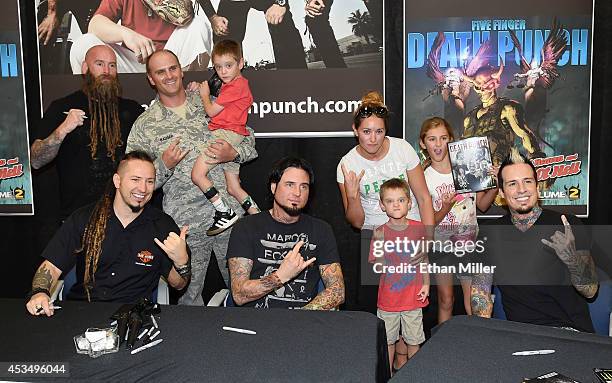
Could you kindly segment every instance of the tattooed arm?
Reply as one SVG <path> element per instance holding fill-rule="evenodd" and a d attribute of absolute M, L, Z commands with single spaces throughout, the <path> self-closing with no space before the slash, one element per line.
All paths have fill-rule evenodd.
<path fill-rule="evenodd" d="M 228 261 L 231 284 L 231 291 L 234 302 L 238 305 L 242 305 L 249 302 L 256 300 L 266 295 L 275 289 L 281 287 L 282 283 L 279 278 L 276 271 L 258 280 L 253 280 L 249 279 L 253 264 L 252 260 L 245 258 L 230 258 Z"/>
<path fill-rule="evenodd" d="M 277 270 L 268 275 L 256 280 L 250 279 L 250 274 L 253 265 L 253 261 L 247 258 L 235 257 L 228 260 L 230 274 L 232 293 L 235 302 L 240 305 L 256 300 L 266 295 L 294 278 L 298 275 L 307 267 L 316 261 L 316 257 L 310 258 L 305 262 L 299 251 L 304 242 L 300 241 L 295 244 L 292 250 L 288 252 Z"/>
<path fill-rule="evenodd" d="M 39 169 L 52 161 L 57 155 L 63 141 L 67 135 L 79 126 L 83 125 L 85 112 L 79 109 L 70 109 L 66 118 L 48 137 L 42 140 L 39 139 L 35 140 L 30 149 L 31 165 L 34 169 Z"/>
<path fill-rule="evenodd" d="M 577 250 L 575 257 L 565 263 L 570 273 L 571 281 L 574 287 L 580 294 L 586 298 L 593 298 L 597 292 L 598 286 L 598 281 L 594 261 L 588 250 Z"/>
<path fill-rule="evenodd" d="M 50 291 L 52 287 L 58 280 L 61 274 L 61 270 L 54 265 L 50 261 L 46 260 L 39 267 L 34 276 L 32 284 L 32 291 L 45 290 Z M 45 314 L 49 316 L 53 315 L 53 310 L 50 306 L 50 296 L 45 292 L 39 292 L 31 297 L 26 306 L 27 310 L 33 315 L 40 315 Z M 36 311 L 42 306 L 43 311 L 38 312 Z"/>
<path fill-rule="evenodd" d="M 331 263 L 333 264 L 322 265 L 318 267 L 325 287 L 319 294 L 306 305 L 302 309 L 317 310 L 330 310 L 336 308 L 345 301 L 345 289 L 342 271 L 339 263 Z"/>
<path fill-rule="evenodd" d="M 471 304 L 472 314 L 477 316 L 490 318 L 492 314 L 493 304 L 491 298 L 491 290 L 493 274 L 487 273 L 473 275 L 471 290 Z"/>
<path fill-rule="evenodd" d="M 596 294 L 598 286 L 598 280 L 593 259 L 588 250 L 577 250 L 573 231 L 565 215 L 561 215 L 561 219 L 564 226 L 564 232 L 556 231 L 549 240 L 543 238 L 541 242 L 553 249 L 562 262 L 566 265 L 570 273 L 571 281 L 573 285 L 580 294 L 587 298 L 591 298 Z"/>

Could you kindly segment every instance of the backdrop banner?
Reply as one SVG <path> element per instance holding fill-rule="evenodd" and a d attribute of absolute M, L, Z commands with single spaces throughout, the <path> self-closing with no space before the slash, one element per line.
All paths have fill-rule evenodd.
<path fill-rule="evenodd" d="M 172 15 L 165 19 L 181 19 L 184 14 L 193 14 L 191 21 L 176 25 L 161 18 L 155 5 L 159 1 L 125 0 L 36 0 L 37 11 L 41 81 L 41 103 L 43 110 L 55 99 L 65 96 L 81 86 L 80 69 L 85 52 L 93 45 L 107 43 L 117 51 L 119 76 L 124 97 L 134 99 L 144 105 L 149 105 L 155 96 L 147 81 L 144 64 L 138 61 L 137 52 L 140 48 L 134 41 L 150 41 L 156 49 L 169 49 L 176 53 L 184 70 L 186 82 L 195 81 L 202 82 L 211 76 L 210 53 L 215 42 L 226 38 L 242 42 L 245 67 L 243 74 L 249 81 L 254 99 L 248 121 L 258 137 L 272 136 L 305 137 L 350 136 L 352 115 L 362 94 L 369 90 L 383 90 L 383 23 L 382 0 L 243 0 L 174 0 L 162 3 L 172 5 Z M 113 23 L 103 25 L 100 20 Z"/>
<path fill-rule="evenodd" d="M 590 112 L 592 60 L 593 16 L 594 2 L 581 0 L 544 0 L 535 2 L 524 0 L 491 0 L 487 2 L 457 2 L 450 0 L 433 0 L 422 6 L 405 1 L 405 82 L 404 86 L 405 120 L 405 139 L 419 148 L 419 132 L 424 119 L 434 116 L 444 117 L 451 125 L 456 139 L 474 136 L 487 136 L 493 162 L 499 164 L 515 146 L 536 166 L 541 204 L 557 210 L 588 217 Z M 486 215 L 503 215 L 504 201 L 499 197 Z M 476 177 L 482 170 L 476 164 L 468 169 Z"/>
<path fill-rule="evenodd" d="M 33 201 L 29 153 L 26 101 L 25 100 L 25 88 L 23 68 L 23 51 L 20 21 L 19 0 L 8 0 L 2 4 L 4 11 L 0 13 L 0 82 L 3 95 L 0 99 L 0 215 L 33 215 Z"/>

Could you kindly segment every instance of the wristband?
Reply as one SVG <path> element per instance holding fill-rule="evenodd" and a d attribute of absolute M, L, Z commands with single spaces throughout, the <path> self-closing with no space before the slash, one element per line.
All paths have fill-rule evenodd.
<path fill-rule="evenodd" d="M 236 154 L 238 155 L 231 161 L 238 164 L 240 164 L 242 159 L 241 158 L 240 154 Z"/>
<path fill-rule="evenodd" d="M 187 279 L 190 277 L 191 273 L 191 265 L 189 261 L 187 264 L 180 266 L 174 265 L 174 267 L 177 272 L 183 279 Z"/>
<path fill-rule="evenodd" d="M 26 298 L 28 301 L 35 295 L 39 293 L 44 293 L 48 296 L 49 296 L 50 298 L 51 294 L 49 290 L 45 288 L 38 287 L 33 289 L 26 295 Z"/>

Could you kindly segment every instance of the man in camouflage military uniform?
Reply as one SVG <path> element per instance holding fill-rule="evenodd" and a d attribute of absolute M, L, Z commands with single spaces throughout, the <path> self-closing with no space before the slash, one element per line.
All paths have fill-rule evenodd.
<path fill-rule="evenodd" d="M 231 229 L 210 238 L 205 232 L 212 222 L 215 209 L 200 190 L 191 180 L 191 171 L 195 161 L 200 154 L 198 148 L 213 137 L 207 129 L 207 118 L 198 92 L 186 92 L 182 82 L 183 74 L 175 55 L 169 51 L 162 50 L 154 53 L 147 62 L 147 76 L 149 81 L 156 89 L 158 94 L 156 100 L 135 122 L 128 139 L 127 151 L 139 149 L 147 152 L 153 157 L 156 169 L 156 187 L 164 187 L 163 210 L 173 218 L 179 226 L 189 225 L 189 234 L 187 241 L 191 250 L 192 275 L 190 284 L 185 293 L 179 300 L 179 304 L 196 305 L 204 305 L 201 294 L 211 252 L 214 250 L 224 280 L 228 283 L 228 274 L 225 257 Z M 257 154 L 254 147 L 254 138 L 250 129 L 251 134 L 235 149 L 225 141 L 219 140 L 207 149 L 208 154 L 219 163 L 231 161 L 244 162 L 256 158 Z M 222 167 L 216 166 L 208 175 L 234 210 L 241 208 L 238 202 L 227 194 L 225 180 Z"/>

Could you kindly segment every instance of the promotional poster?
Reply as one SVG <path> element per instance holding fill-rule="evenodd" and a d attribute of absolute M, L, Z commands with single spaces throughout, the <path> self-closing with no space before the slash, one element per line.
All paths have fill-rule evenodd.
<path fill-rule="evenodd" d="M 495 0 L 477 6 L 445 0 L 436 0 L 422 8 L 405 1 L 405 137 L 414 147 L 418 147 L 418 136 L 421 122 L 428 117 L 442 116 L 451 124 L 456 139 L 479 136 L 488 138 L 493 164 L 499 165 L 513 146 L 529 158 L 537 169 L 540 198 L 544 206 L 581 216 L 588 216 L 588 190 L 593 6 L 593 2 L 573 0 L 532 2 L 521 0 L 510 2 Z M 487 215 L 503 215 L 503 201 L 499 197 Z M 440 8 L 450 17 L 439 17 Z"/>
<path fill-rule="evenodd" d="M 22 44 L 20 24 L 19 5 L 18 0 L 10 0 L 5 2 L 3 11 L 0 16 L 0 80 L 3 96 L 0 100 L 0 214 L 33 215 L 33 200 L 30 168 L 26 104 L 25 99 L 25 90 L 22 55 Z"/>
<path fill-rule="evenodd" d="M 383 90 L 383 23 L 382 0 L 252 0 L 242 1 L 220 0 L 175 0 L 167 2 L 132 0 L 29 0 L 36 3 L 37 11 L 41 84 L 41 102 L 43 110 L 55 99 L 65 96 L 81 86 L 80 66 L 88 47 L 99 44 L 108 43 L 117 53 L 119 78 L 125 96 L 147 106 L 156 97 L 146 78 L 142 47 L 146 45 L 145 51 L 169 49 L 177 55 L 184 72 L 184 83 L 206 81 L 212 74 L 211 52 L 215 42 L 224 39 L 231 39 L 242 43 L 244 61 L 243 76 L 248 80 L 254 99 L 247 121 L 258 137 L 275 136 L 303 137 L 352 136 L 351 117 L 362 95 L 369 90 Z"/>

